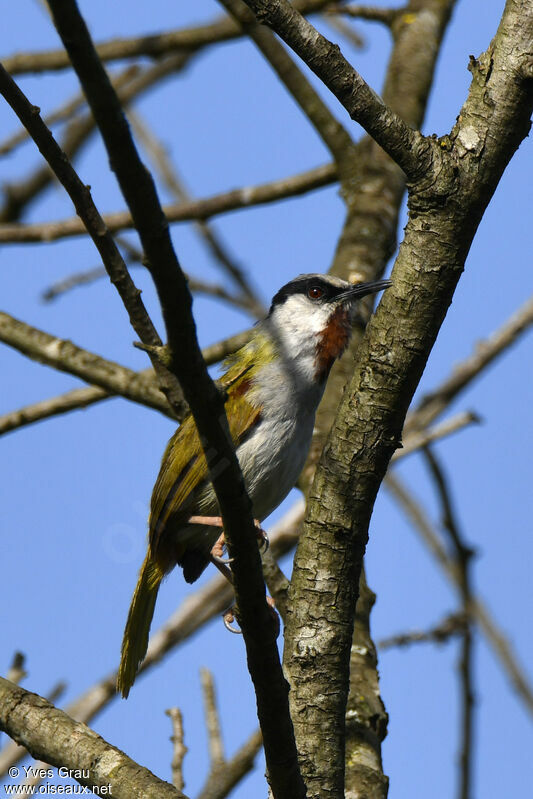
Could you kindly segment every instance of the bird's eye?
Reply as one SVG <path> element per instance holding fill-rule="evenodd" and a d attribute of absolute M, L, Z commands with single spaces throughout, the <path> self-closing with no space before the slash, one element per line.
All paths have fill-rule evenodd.
<path fill-rule="evenodd" d="M 307 294 L 310 299 L 315 300 L 316 300 L 322 297 L 324 292 L 322 288 L 318 286 L 311 286 L 308 290 Z"/>

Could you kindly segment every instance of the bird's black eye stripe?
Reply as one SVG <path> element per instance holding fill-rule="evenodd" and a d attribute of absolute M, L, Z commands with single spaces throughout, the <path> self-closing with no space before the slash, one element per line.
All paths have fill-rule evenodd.
<path fill-rule="evenodd" d="M 294 294 L 301 294 L 319 303 L 329 300 L 346 289 L 334 286 L 316 275 L 302 275 L 282 287 L 273 298 L 270 313 L 271 313 L 276 306 L 284 302 L 290 296 Z"/>

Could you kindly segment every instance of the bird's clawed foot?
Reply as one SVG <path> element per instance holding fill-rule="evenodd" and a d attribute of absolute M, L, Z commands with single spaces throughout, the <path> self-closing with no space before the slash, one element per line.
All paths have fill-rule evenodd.
<path fill-rule="evenodd" d="M 225 611 L 222 617 L 223 619 L 224 625 L 229 632 L 236 634 L 242 634 L 242 631 L 237 627 L 233 626 L 236 616 L 237 611 L 235 606 L 233 605 Z M 276 638 L 280 632 L 280 619 L 275 607 L 275 602 L 273 598 L 269 596 L 266 596 L 266 602 L 276 623 Z"/>
<path fill-rule="evenodd" d="M 263 529 L 258 519 L 254 519 L 254 524 L 256 528 L 256 535 L 258 539 L 259 543 L 259 547 L 260 551 L 264 551 L 265 553 L 269 550 L 270 542 L 268 536 L 264 529 Z"/>

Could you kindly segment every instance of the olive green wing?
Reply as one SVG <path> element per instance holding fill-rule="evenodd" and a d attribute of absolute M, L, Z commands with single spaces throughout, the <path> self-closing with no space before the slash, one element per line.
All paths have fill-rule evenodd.
<path fill-rule="evenodd" d="M 193 417 L 189 414 L 170 440 L 163 456 L 160 471 L 152 493 L 149 538 L 151 551 L 155 555 L 161 543 L 171 516 L 173 531 L 194 512 L 194 492 L 208 477 L 207 463 L 201 446 Z M 260 410 L 244 397 L 251 385 L 248 369 L 243 369 L 239 374 L 223 380 L 221 384 L 227 393 L 226 407 L 232 440 L 236 448 L 241 443 L 258 422 L 260 417 Z"/>

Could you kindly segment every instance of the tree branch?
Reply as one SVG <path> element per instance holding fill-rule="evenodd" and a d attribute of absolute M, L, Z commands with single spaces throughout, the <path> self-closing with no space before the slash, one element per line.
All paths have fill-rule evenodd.
<path fill-rule="evenodd" d="M 490 336 L 477 344 L 472 354 L 453 369 L 451 375 L 442 382 L 436 389 L 424 396 L 418 405 L 407 417 L 405 428 L 406 432 L 419 425 L 424 427 L 438 417 L 458 395 L 462 391 L 523 335 L 533 324 L 533 298 L 530 298 L 499 328 Z"/>
<path fill-rule="evenodd" d="M 165 713 L 170 717 L 172 725 L 172 732 L 171 741 L 173 745 L 173 756 L 171 764 L 173 785 L 180 791 L 184 789 L 183 768 L 183 760 L 188 750 L 184 743 L 184 735 L 182 714 L 178 707 L 166 709 Z"/>
<path fill-rule="evenodd" d="M 167 401 L 150 376 L 127 368 L 78 347 L 71 342 L 48 334 L 12 317 L 4 312 L 0 312 L 0 340 L 32 359 L 61 371 L 68 373 L 105 390 L 150 407 L 170 415 L 170 408 Z M 72 407 L 72 396 L 67 397 L 67 408 L 64 400 L 53 408 L 45 407 L 44 411 L 51 415 L 51 411 L 62 412 Z M 182 417 L 185 406 L 182 398 L 181 404 L 174 408 Z M 87 406 L 87 391 L 81 396 L 75 395 L 76 401 L 82 399 Z M 12 422 L 11 429 L 15 429 Z"/>
<path fill-rule="evenodd" d="M 331 43 L 323 36 L 286 0 L 245 0 L 260 22 L 265 23 L 291 47 L 334 95 L 348 112 L 351 118 L 360 124 L 373 138 L 398 164 L 412 180 L 421 174 L 428 165 L 429 149 L 420 133 L 414 131 L 380 99 L 343 56 L 338 46 Z"/>
<path fill-rule="evenodd" d="M 397 8 L 387 8 L 356 4 L 352 4 L 338 5 L 334 4 L 327 7 L 326 14 L 338 14 L 368 21 L 379 22 L 390 28 L 399 15 L 405 12 L 405 7 Z"/>
<path fill-rule="evenodd" d="M 55 708 L 43 698 L 27 691 L 0 677 L 0 728 L 16 741 L 22 744 L 35 758 L 44 760 L 54 766 L 65 766 L 69 769 L 79 770 L 80 774 L 76 779 L 80 784 L 96 790 L 103 788 L 117 799 L 186 799 L 185 795 L 137 764 L 119 750 L 109 744 L 84 724 L 74 721 L 63 712 Z"/>
<path fill-rule="evenodd" d="M 439 460 L 430 447 L 423 447 L 423 453 L 436 487 L 442 510 L 442 525 L 452 543 L 456 567 L 459 578 L 459 585 L 462 608 L 463 626 L 461 652 L 458 666 L 461 695 L 460 748 L 460 771 L 458 799 L 470 799 L 472 788 L 472 770 L 475 711 L 473 656 L 473 627 L 469 611 L 472 601 L 472 559 L 475 551 L 464 543 L 464 538 L 460 530 L 457 516 L 452 504 L 450 488 Z"/>
<path fill-rule="evenodd" d="M 238 22 L 246 33 L 254 42 L 313 126 L 325 145 L 329 150 L 335 162 L 342 172 L 342 165 L 353 158 L 354 145 L 351 137 L 342 124 L 338 121 L 286 50 L 270 31 L 259 25 L 242 0 L 219 0 L 226 9 Z"/>
<path fill-rule="evenodd" d="M 269 777 L 276 799 L 304 797 L 305 789 L 299 772 L 293 729 L 289 713 L 287 687 L 281 668 L 276 642 L 276 625 L 265 600 L 265 590 L 250 503 L 229 433 L 223 398 L 208 374 L 198 346 L 187 284 L 172 246 L 168 228 L 153 181 L 139 157 L 117 97 L 97 55 L 85 24 L 73 0 L 49 0 L 55 24 L 82 85 L 105 144 L 110 161 L 135 223 L 158 295 L 167 332 L 172 372 L 177 375 L 192 412 L 204 450 L 217 453 L 215 458 L 208 458 L 209 472 L 221 512 L 229 554 L 234 558 L 232 569 L 240 623 L 246 646 L 248 665 L 255 688 Z"/>
<path fill-rule="evenodd" d="M 167 205 L 163 207 L 168 223 L 210 219 L 217 215 L 298 196 L 333 183 L 337 180 L 337 169 L 333 164 L 327 164 L 299 174 L 263 184 L 236 189 L 203 199 Z M 83 222 L 76 217 L 42 224 L 4 224 L 0 226 L 0 243 L 49 242 L 86 234 L 87 230 Z M 103 222 L 111 233 L 134 227 L 132 215 L 126 211 L 103 215 Z"/>
<path fill-rule="evenodd" d="M 469 613 L 477 622 L 492 650 L 515 690 L 520 697 L 526 710 L 533 715 L 533 688 L 530 684 L 527 674 L 518 659 L 505 635 L 499 628 L 485 604 L 478 598 L 471 598 Z M 429 520 L 420 505 L 412 496 L 393 471 L 389 471 L 385 480 L 385 487 L 389 489 L 412 522 L 414 527 L 446 575 L 459 590 L 460 584 L 460 577 L 453 559 L 448 556 Z"/>
<path fill-rule="evenodd" d="M 187 54 L 197 52 L 210 45 L 241 37 L 242 29 L 231 19 L 225 16 L 208 24 L 145 36 L 113 39 L 96 45 L 97 53 L 103 62 L 146 56 L 154 59 L 169 53 Z M 68 69 L 72 66 L 67 52 L 63 49 L 31 53 L 19 53 L 4 59 L 5 68 L 11 75 Z M 331 0 L 295 0 L 294 4 L 303 14 L 321 10 Z"/>
<path fill-rule="evenodd" d="M 320 796 L 326 783 L 332 796 L 342 796 L 344 785 L 342 754 L 342 729 L 358 580 L 375 496 L 401 434 L 405 414 L 453 294 L 477 225 L 504 169 L 528 129 L 533 97 L 532 81 L 525 76 L 533 30 L 533 9 L 508 1 L 500 30 L 483 62 L 493 68 L 475 79 L 458 124 L 444 150 L 437 142 L 428 142 L 433 160 L 421 162 L 428 171 L 422 181 L 411 186 L 410 219 L 393 273 L 393 285 L 385 294 L 360 347 L 353 377 L 341 404 L 334 427 L 322 455 L 308 504 L 308 518 L 296 552 L 285 636 L 288 654 L 284 664 L 290 677 L 293 718 L 298 719 L 298 742 L 310 797 Z M 330 698 L 327 715 L 312 697 L 318 694 Z M 304 642 L 297 637 L 300 628 L 307 630 Z"/>
<path fill-rule="evenodd" d="M 84 408 L 101 401 L 117 396 L 116 392 L 92 386 L 71 391 L 53 398 L 32 404 L 6 414 L 0 417 L 0 436 L 12 431 L 36 422 L 78 409 Z M 245 331 L 240 333 L 205 348 L 202 353 L 207 366 L 218 362 L 241 347 L 249 340 L 251 331 Z M 132 372 L 136 379 L 140 377 L 149 381 L 149 390 L 147 395 L 143 393 L 141 381 L 137 381 L 136 389 L 138 402 L 148 406 L 150 397 L 156 396 L 153 392 L 157 391 L 157 383 L 153 369 L 147 369 L 140 372 Z M 169 417 L 176 418 L 167 402 L 163 402 L 160 394 L 161 407 L 157 408 Z M 189 408 L 183 401 L 183 413 L 179 413 L 181 419 Z M 46 350 L 39 354 L 38 360 L 42 362 L 42 356 L 50 354 Z M 81 355 L 85 356 L 86 351 L 80 351 Z M 55 365 L 47 361 L 47 366 Z M 54 342 L 61 341 L 54 337 Z M 111 361 L 104 362 L 111 366 Z"/>
<path fill-rule="evenodd" d="M 465 627 L 465 619 L 463 613 L 453 613 L 448 615 L 440 622 L 436 625 L 425 631 L 417 630 L 401 633 L 381 639 L 378 643 L 378 647 L 382 650 L 394 648 L 404 648 L 416 643 L 434 643 L 441 644 L 456 636 L 463 636 Z"/>
<path fill-rule="evenodd" d="M 232 790 L 253 767 L 256 757 L 262 746 L 262 738 L 260 730 L 256 730 L 229 761 L 225 762 L 217 771 L 209 775 L 208 779 L 196 799 L 224 799 Z"/>

